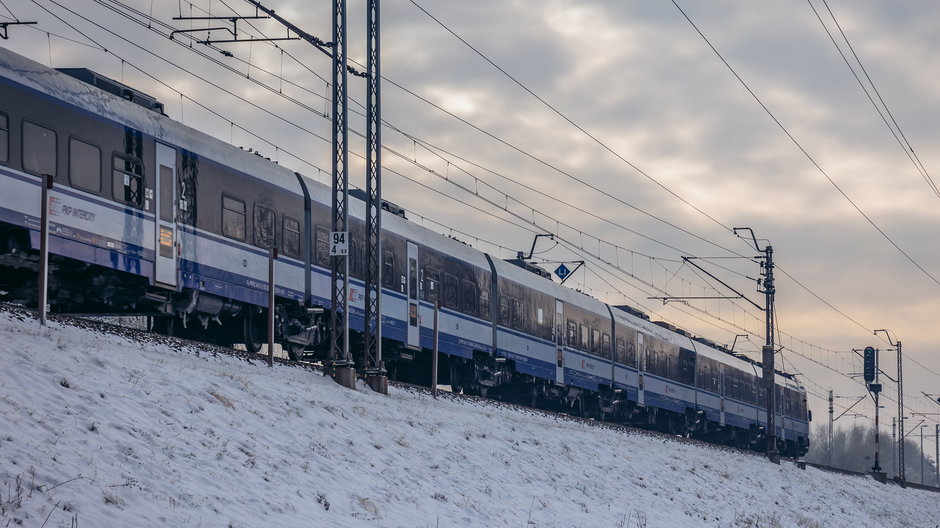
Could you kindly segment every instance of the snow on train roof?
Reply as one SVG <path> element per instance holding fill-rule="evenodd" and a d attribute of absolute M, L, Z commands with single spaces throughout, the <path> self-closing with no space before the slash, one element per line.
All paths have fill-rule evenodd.
<path fill-rule="evenodd" d="M 108 120 L 132 127 L 153 138 L 188 150 L 242 172 L 260 178 L 273 184 L 300 192 L 293 172 L 259 156 L 247 152 L 112 94 L 8 50 L 0 46 L 0 75 L 14 82 L 48 95 Z"/>

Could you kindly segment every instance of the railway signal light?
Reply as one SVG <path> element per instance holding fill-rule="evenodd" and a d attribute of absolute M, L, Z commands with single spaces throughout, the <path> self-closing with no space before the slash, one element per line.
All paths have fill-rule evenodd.
<path fill-rule="evenodd" d="M 877 365 L 876 349 L 870 346 L 869 346 L 864 349 L 864 378 L 867 383 L 871 383 L 875 380 Z"/>

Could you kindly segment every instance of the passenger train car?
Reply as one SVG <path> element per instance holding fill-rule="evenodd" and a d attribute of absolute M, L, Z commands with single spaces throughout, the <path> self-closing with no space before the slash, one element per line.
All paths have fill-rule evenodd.
<path fill-rule="evenodd" d="M 266 337 L 268 249 L 276 246 L 276 338 L 294 359 L 323 352 L 330 310 L 329 267 L 330 188 L 265 159 L 217 140 L 167 118 L 153 97 L 85 69 L 55 71 L 0 47 L 0 295 L 8 301 L 36 304 L 40 207 L 47 207 L 50 220 L 51 277 L 49 302 L 55 311 L 75 313 L 135 313 L 151 316 L 158 331 L 222 343 L 245 343 L 254 350 Z M 434 307 L 440 302 L 441 378 L 459 390 L 613 421 L 628 422 L 744 447 L 764 448 L 766 415 L 759 366 L 678 329 L 654 322 L 630 307 L 610 306 L 545 277 L 409 222 L 392 204 L 383 204 L 382 299 L 383 348 L 390 376 L 414 380 L 427 371 Z M 777 374 L 777 436 L 782 454 L 800 456 L 809 448 L 805 391 L 789 375 Z M 352 198 L 350 204 L 350 322 L 354 331 L 363 328 L 364 203 Z M 54 180 L 48 203 L 41 204 L 40 184 L 48 174 Z"/>

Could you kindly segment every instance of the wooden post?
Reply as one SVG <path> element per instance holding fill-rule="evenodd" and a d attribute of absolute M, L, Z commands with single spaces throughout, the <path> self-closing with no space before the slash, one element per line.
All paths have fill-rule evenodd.
<path fill-rule="evenodd" d="M 53 186 L 53 176 L 48 174 L 43 176 L 43 181 L 41 187 L 40 234 L 40 261 L 39 278 L 38 309 L 40 322 L 41 326 L 46 326 L 47 318 L 48 290 L 48 254 L 49 218 L 48 220 L 49 199 L 48 195 Z"/>
<path fill-rule="evenodd" d="M 437 385 L 438 379 L 438 366 L 439 344 L 439 323 L 440 301 L 438 300 L 435 304 L 433 323 L 433 343 L 432 362 L 431 385 L 432 395 L 436 400 L 438 393 Z"/>
<path fill-rule="evenodd" d="M 275 262 L 278 256 L 276 247 L 271 247 L 269 257 L 269 264 L 268 285 L 269 289 L 268 296 L 268 319 L 267 323 L 268 339 L 268 363 L 269 367 L 273 367 L 274 349 L 275 321 Z"/>

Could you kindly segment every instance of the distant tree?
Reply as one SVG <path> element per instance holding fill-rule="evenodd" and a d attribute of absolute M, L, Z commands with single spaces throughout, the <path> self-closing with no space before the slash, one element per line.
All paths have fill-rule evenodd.
<path fill-rule="evenodd" d="M 834 430 L 831 449 L 828 440 L 828 423 L 818 423 L 811 429 L 811 449 L 804 458 L 809 462 L 857 472 L 868 472 L 872 470 L 875 457 L 875 445 L 874 426 L 855 424 L 850 427 L 839 427 Z M 904 444 L 906 478 L 908 482 L 921 483 L 921 464 L 923 463 L 924 484 L 928 485 L 940 486 L 936 479 L 936 462 L 930 453 L 921 453 L 919 435 L 915 438 L 916 430 L 909 432 Z M 882 470 L 891 478 L 897 477 L 897 446 L 892 443 L 891 432 L 882 430 L 880 437 L 880 453 L 879 460 Z M 925 451 L 928 445 L 925 441 Z"/>

